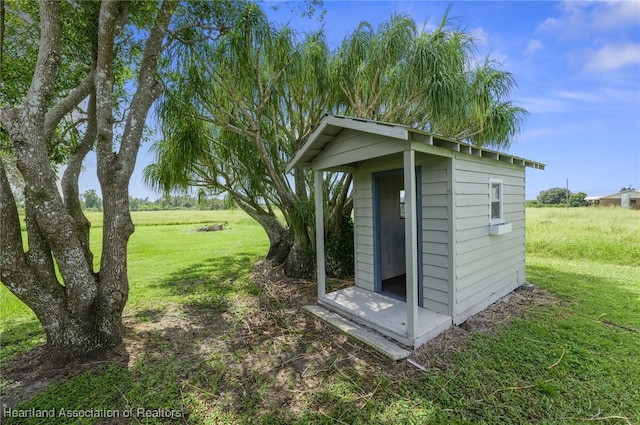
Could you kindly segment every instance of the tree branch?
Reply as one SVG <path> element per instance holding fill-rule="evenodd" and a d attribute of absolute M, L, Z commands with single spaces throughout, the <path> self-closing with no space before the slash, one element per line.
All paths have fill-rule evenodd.
<path fill-rule="evenodd" d="M 104 1 L 100 7 L 98 28 L 99 36 L 97 51 L 95 81 L 97 140 L 97 157 L 100 168 L 110 168 L 111 164 L 104 161 L 111 161 L 113 137 L 113 110 L 112 106 L 113 92 L 113 67 L 114 47 L 119 3 L 115 1 Z"/>
<path fill-rule="evenodd" d="M 41 228 L 36 216 L 36 211 L 30 196 L 25 199 L 26 215 L 26 225 L 29 250 L 26 254 L 26 258 L 27 264 L 32 265 L 33 273 L 37 275 L 42 282 L 51 282 L 58 286 L 59 282 L 56 275 L 52 249 L 47 240 Z"/>
<path fill-rule="evenodd" d="M 3 56 L 4 52 L 5 24 L 5 0 L 0 0 L 0 90 L 3 86 Z"/>
<path fill-rule="evenodd" d="M 34 268 L 28 265 L 27 256 L 24 252 L 20 223 L 16 206 L 2 161 L 0 159 L 0 280 L 10 291 L 25 303 L 41 303 L 51 308 L 56 308 L 63 295 L 63 287 L 53 281 L 40 279 L 33 273 Z"/>
<path fill-rule="evenodd" d="M 151 105 L 163 91 L 163 87 L 156 79 L 158 64 L 158 59 L 163 48 L 163 40 L 174 12 L 178 4 L 178 0 L 165 0 L 160 9 L 153 28 L 145 44 L 144 54 L 141 62 L 138 87 L 131 103 L 131 110 L 127 117 L 119 154 L 121 159 L 122 177 L 128 181 L 133 171 L 148 112 Z"/>
<path fill-rule="evenodd" d="M 95 93 L 92 93 L 89 98 L 88 117 L 86 132 L 80 144 L 75 148 L 71 154 L 61 181 L 61 185 L 66 209 L 74 220 L 81 244 L 85 252 L 85 257 L 89 266 L 92 267 L 93 263 L 93 255 L 90 249 L 89 240 L 89 231 L 91 224 L 83 213 L 79 199 L 79 193 L 78 182 L 82 167 L 83 160 L 94 145 L 97 131 L 96 124 L 96 104 Z"/>
<path fill-rule="evenodd" d="M 51 139 L 54 130 L 63 117 L 72 111 L 72 109 L 88 96 L 92 88 L 94 77 L 93 72 L 90 72 L 81 83 L 72 90 L 69 93 L 66 97 L 60 100 L 46 113 L 45 120 L 45 134 Z"/>
<path fill-rule="evenodd" d="M 44 117 L 47 100 L 52 89 L 53 89 L 56 78 L 60 59 L 61 23 L 60 13 L 61 8 L 59 0 L 40 0 L 40 34 L 39 49 L 34 74 L 38 78 L 32 78 L 31 84 L 23 102 L 23 107 L 27 108 L 30 115 L 36 111 Z"/>
<path fill-rule="evenodd" d="M 3 271 L 11 265 L 24 260 L 24 256 L 22 235 L 16 205 L 6 173 L 2 159 L 0 159 L 0 270 Z"/>

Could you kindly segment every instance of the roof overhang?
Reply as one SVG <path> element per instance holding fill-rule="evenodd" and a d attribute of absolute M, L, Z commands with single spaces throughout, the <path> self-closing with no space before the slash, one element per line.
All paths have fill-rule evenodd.
<path fill-rule="evenodd" d="M 628 191 L 624 191 L 609 195 L 607 195 L 596 197 L 599 199 L 621 199 L 624 195 L 628 195 L 630 198 L 635 199 L 640 198 L 640 191 L 632 190 L 626 190 Z"/>
<path fill-rule="evenodd" d="M 311 134 L 303 145 L 297 152 L 286 167 L 286 173 L 295 168 L 313 167 L 313 161 L 325 148 L 331 142 L 338 136 L 343 129 L 348 129 L 381 136 L 400 141 L 416 141 L 422 145 L 444 149 L 441 156 L 450 156 L 452 151 L 479 157 L 488 158 L 499 162 L 544 170 L 544 164 L 496 151 L 479 147 L 463 142 L 415 129 L 402 125 L 349 117 L 330 115 L 326 115 Z M 430 149 L 429 152 L 437 155 L 438 149 Z M 345 162 L 344 166 L 349 166 L 349 162 Z"/>

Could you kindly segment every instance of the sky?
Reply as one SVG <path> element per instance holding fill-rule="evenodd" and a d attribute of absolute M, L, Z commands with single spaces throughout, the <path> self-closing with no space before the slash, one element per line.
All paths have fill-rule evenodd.
<path fill-rule="evenodd" d="M 569 185 L 570 192 L 584 192 L 591 196 L 612 194 L 629 185 L 640 190 L 640 1 L 464 1 L 460 2 L 420 1 L 324 1 L 326 12 L 323 20 L 300 17 L 299 3 L 271 1 L 263 3 L 272 23 L 291 26 L 300 33 L 324 28 L 330 49 L 338 47 L 343 38 L 352 32 L 362 20 L 376 27 L 395 14 L 406 14 L 427 31 L 439 24 L 448 6 L 452 24 L 472 34 L 476 40 L 479 61 L 487 55 L 499 62 L 501 69 L 513 74 L 518 86 L 512 97 L 513 102 L 529 111 L 522 131 L 507 153 L 546 164 L 546 171 L 527 169 L 526 199 L 535 199 L 541 190 Z M 143 184 L 142 169 L 153 160 L 146 143 L 141 149 L 130 187 L 131 196 L 154 199 L 161 196 Z M 87 188 L 97 189 L 95 166 L 89 163 L 80 181 L 81 192 Z"/>

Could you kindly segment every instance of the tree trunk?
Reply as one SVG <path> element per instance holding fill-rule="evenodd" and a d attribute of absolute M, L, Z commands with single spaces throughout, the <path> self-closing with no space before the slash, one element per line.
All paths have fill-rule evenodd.
<path fill-rule="evenodd" d="M 162 41 L 178 1 L 168 0 L 163 2 L 146 42 L 136 92 L 133 96 L 121 138 L 119 152 L 113 152 L 113 75 L 114 39 L 127 14 L 118 1 L 105 1 L 101 4 L 95 76 L 91 71 L 82 83 L 50 108 L 60 58 L 61 28 L 60 1 L 40 0 L 40 36 L 38 57 L 30 89 L 19 107 L 0 107 L 0 124 L 10 140 L 16 156 L 17 167 L 25 182 L 25 199 L 28 244 L 24 244 L 16 204 L 11 191 L 4 167 L 0 160 L 0 280 L 15 295 L 35 312 L 46 333 L 46 361 L 53 365 L 92 357 L 105 357 L 113 347 L 123 342 L 122 314 L 128 295 L 127 262 L 127 243 L 133 231 L 128 202 L 128 185 L 134 167 L 147 113 L 152 103 L 161 93 L 162 87 L 155 79 L 159 54 L 162 49 Z M 97 137 L 98 143 L 98 173 L 104 199 L 104 220 L 103 243 L 100 273 L 94 273 L 92 255 L 89 249 L 89 225 L 79 208 L 77 182 L 82 160 Z M 76 151 L 72 152 L 68 171 L 63 178 L 64 203 L 56 185 L 56 177 L 48 156 L 49 145 L 59 121 L 90 93 L 93 84 L 96 92 L 90 101 L 89 120 L 86 137 Z"/>
<path fill-rule="evenodd" d="M 315 256 L 307 241 L 301 243 L 300 241 L 294 241 L 290 250 L 284 263 L 284 270 L 286 275 L 290 277 L 309 279 L 314 276 L 315 268 Z"/>
<path fill-rule="evenodd" d="M 44 328 L 46 336 L 46 362 L 51 366 L 86 358 L 106 355 L 107 348 L 117 344 L 120 340 L 104 333 L 100 325 L 100 318 L 95 306 L 100 304 L 100 298 L 91 296 L 92 290 L 97 284 L 93 274 L 86 274 L 88 267 L 82 254 L 76 264 L 64 264 L 65 273 L 75 273 L 79 276 L 90 276 L 86 282 L 73 282 L 82 285 L 89 290 L 86 292 L 66 290 L 59 282 L 56 274 L 50 246 L 36 219 L 32 198 L 27 199 L 27 223 L 30 249 L 25 254 L 17 210 L 4 169 L 0 163 L 0 232 L 1 236 L 0 278 L 10 291 L 31 308 Z M 75 237 L 70 233 L 68 241 L 72 245 L 71 240 Z M 89 302 L 80 298 L 89 296 Z"/>
<path fill-rule="evenodd" d="M 307 232 L 295 232 L 291 229 L 288 229 L 280 219 L 271 211 L 266 211 L 254 206 L 250 205 L 242 198 L 230 192 L 238 206 L 252 218 L 258 222 L 265 231 L 269 239 L 270 247 L 265 259 L 274 261 L 276 264 L 284 266 L 285 274 L 290 277 L 305 278 L 310 278 L 314 276 L 315 257 L 311 248 L 311 243 L 307 236 Z"/>
<path fill-rule="evenodd" d="M 277 264 L 282 264 L 286 259 L 291 249 L 292 245 L 290 234 L 277 217 L 273 216 L 260 216 L 255 218 L 265 231 L 269 239 L 270 245 L 266 258 L 272 260 Z"/>
<path fill-rule="evenodd" d="M 261 225 L 268 237 L 270 243 L 270 247 L 265 259 L 274 261 L 277 264 L 283 264 L 289 254 L 293 242 L 292 241 L 290 233 L 284 225 L 272 211 L 266 211 L 248 204 L 243 198 L 231 192 L 229 192 L 238 206 L 246 213 Z"/>

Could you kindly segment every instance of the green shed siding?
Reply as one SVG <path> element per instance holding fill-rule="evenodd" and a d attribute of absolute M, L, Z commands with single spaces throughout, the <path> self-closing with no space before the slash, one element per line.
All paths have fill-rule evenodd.
<path fill-rule="evenodd" d="M 416 163 L 422 168 L 422 253 L 423 275 L 423 307 L 442 314 L 450 314 L 449 300 L 450 262 L 450 232 L 449 217 L 451 213 L 448 177 L 449 173 L 448 166 L 450 159 L 439 157 L 427 157 L 418 154 Z"/>
<path fill-rule="evenodd" d="M 320 153 L 314 158 L 313 163 L 314 168 L 327 168 L 338 167 L 345 164 L 356 163 L 364 158 L 377 158 L 396 153 L 401 153 L 404 149 L 404 143 L 392 138 L 382 135 L 375 135 L 363 133 L 355 130 L 345 129 L 338 134 L 332 141 L 328 143 Z"/>
<path fill-rule="evenodd" d="M 354 174 L 354 235 L 355 239 L 354 254 L 356 285 L 367 290 L 374 291 L 375 287 L 374 278 L 374 255 L 373 232 L 373 195 L 372 184 L 369 171 L 363 170 L 357 170 Z"/>
<path fill-rule="evenodd" d="M 486 159 L 471 157 L 467 155 L 456 155 L 453 161 L 455 218 L 455 289 L 455 306 L 454 323 L 459 324 L 523 283 L 525 279 L 525 193 L 524 189 L 525 175 L 524 167 L 515 165 L 510 166 Z M 489 188 L 491 178 L 503 180 L 503 217 L 505 222 L 511 224 L 513 231 L 499 236 L 489 235 L 490 210 L 489 205 Z"/>

